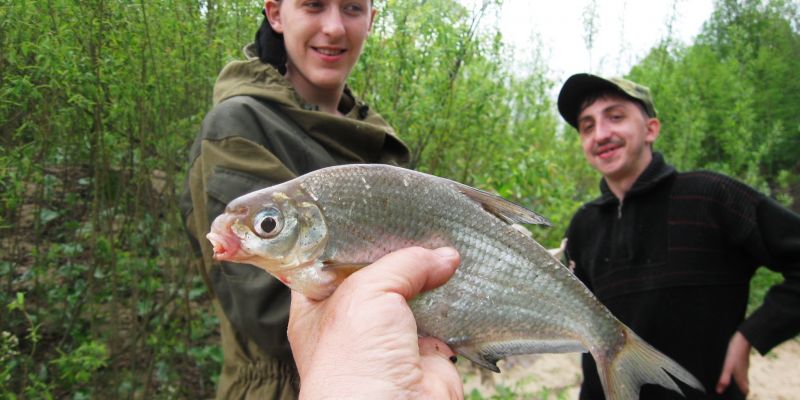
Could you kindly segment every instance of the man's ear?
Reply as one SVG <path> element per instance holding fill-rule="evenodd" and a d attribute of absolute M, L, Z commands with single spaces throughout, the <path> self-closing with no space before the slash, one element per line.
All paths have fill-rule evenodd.
<path fill-rule="evenodd" d="M 264 7 L 268 21 L 273 30 L 277 33 L 282 34 L 283 30 L 281 19 L 280 8 L 280 2 L 276 0 L 265 0 L 265 5 Z"/>
<path fill-rule="evenodd" d="M 652 143 L 656 140 L 660 133 L 660 122 L 658 118 L 649 118 L 646 122 L 647 131 L 646 133 L 645 142 L 652 145 Z"/>
<path fill-rule="evenodd" d="M 377 12 L 377 10 L 373 4 L 371 7 L 370 23 L 369 21 L 368 33 L 369 32 L 371 32 Z"/>

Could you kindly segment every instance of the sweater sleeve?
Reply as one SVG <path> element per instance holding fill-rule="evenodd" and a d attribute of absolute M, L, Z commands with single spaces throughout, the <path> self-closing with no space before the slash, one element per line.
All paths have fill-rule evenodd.
<path fill-rule="evenodd" d="M 764 354 L 782 342 L 800 333 L 800 215 L 785 208 L 766 196 L 762 196 L 755 208 L 755 218 L 756 226 L 747 237 L 745 245 L 758 263 L 782 274 L 784 281 L 771 287 L 764 298 L 763 304 L 744 321 L 739 330 L 760 353 Z"/>

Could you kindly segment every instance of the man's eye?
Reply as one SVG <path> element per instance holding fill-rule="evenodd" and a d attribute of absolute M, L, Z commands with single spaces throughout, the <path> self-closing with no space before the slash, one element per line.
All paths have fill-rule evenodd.
<path fill-rule="evenodd" d="M 584 134 L 591 132 L 591 129 L 595 126 L 592 124 L 584 124 L 586 125 L 581 125 L 579 128 L 579 133 Z"/>
<path fill-rule="evenodd" d="M 353 15 L 357 15 L 361 14 L 364 8 L 361 4 L 356 3 L 352 3 L 345 6 L 344 9 L 347 14 Z"/>
<path fill-rule="evenodd" d="M 303 7 L 314 10 L 318 10 L 323 8 L 323 3 L 319 1 L 308 1 L 303 4 Z"/>

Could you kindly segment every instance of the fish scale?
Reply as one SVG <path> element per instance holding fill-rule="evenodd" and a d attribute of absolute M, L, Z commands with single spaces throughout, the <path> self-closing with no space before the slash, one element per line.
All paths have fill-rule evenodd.
<path fill-rule="evenodd" d="M 422 295 L 411 304 L 423 333 L 445 338 L 464 337 L 476 338 L 478 332 L 487 332 L 500 323 L 507 337 L 522 337 L 536 331 L 542 339 L 562 339 L 574 330 L 557 324 L 549 316 L 559 314 L 568 303 L 562 297 L 570 295 L 570 290 L 583 290 L 582 286 L 570 272 L 556 263 L 546 250 L 513 228 L 488 214 L 467 198 L 446 185 L 430 186 L 426 180 L 380 174 L 367 174 L 344 171 L 338 176 L 328 176 L 329 180 L 311 180 L 303 186 L 319 200 L 324 215 L 333 215 L 332 210 L 344 208 L 349 212 L 328 221 L 331 228 L 332 249 L 339 249 L 341 254 L 368 254 L 367 261 L 374 260 L 385 253 L 411 245 L 437 247 L 441 245 L 454 246 L 462 255 L 462 264 L 446 287 Z M 437 315 L 434 323 L 427 324 L 426 308 L 419 305 L 434 303 L 454 296 L 453 291 L 460 296 L 471 296 L 479 304 L 502 310 L 489 315 L 475 314 L 473 302 L 455 302 L 444 317 Z M 552 274 L 540 275 L 539 289 L 525 291 L 523 282 L 535 282 L 537 263 L 553 270 Z M 365 247 L 355 246 L 347 232 L 360 232 L 359 237 L 371 237 L 384 244 L 376 254 L 374 244 L 367 241 L 354 242 Z M 363 262 L 362 258 L 347 259 L 345 255 L 334 253 L 329 256 L 347 263 Z M 325 197 L 330 190 L 329 181 L 336 181 L 338 199 Z M 365 195 L 376 201 L 361 206 L 358 200 Z M 441 242 L 431 244 L 432 231 L 442 235 Z M 485 236 L 485 229 L 502 231 L 504 235 Z M 405 189 L 379 192 L 370 189 L 382 187 Z M 507 296 L 507 287 L 518 287 L 518 293 Z M 386 208 L 394 210 L 396 218 L 387 219 Z M 487 292 L 493 293 L 484 302 L 480 295 Z M 479 280 L 470 280 L 464 276 L 474 276 Z M 398 179 L 408 184 L 396 185 Z M 573 312 L 574 315 L 583 315 L 587 312 Z M 459 347 L 452 339 L 448 344 Z M 562 319 L 565 324 L 571 323 L 570 319 Z"/>
<path fill-rule="evenodd" d="M 235 261 L 239 258 L 267 270 L 286 284 L 312 298 L 321 299 L 330 294 L 349 273 L 393 251 L 410 246 L 433 248 L 452 246 L 458 250 L 462 261 L 452 278 L 442 287 L 423 293 L 410 302 L 420 333 L 440 338 L 460 354 L 483 367 L 499 372 L 495 362 L 509 355 L 534 353 L 589 351 L 596 360 L 607 399 L 636 399 L 641 385 L 651 382 L 681 392 L 667 372 L 694 388 L 703 390 L 698 381 L 687 371 L 636 336 L 634 332 L 616 319 L 568 269 L 532 238 L 517 229 L 513 223 L 542 223 L 546 220 L 531 211 L 490 194 L 453 181 L 418 172 L 385 165 L 349 165 L 322 169 L 270 188 L 263 189 L 234 200 L 213 224 L 209 239 L 214 242 L 215 258 Z M 284 229 L 262 238 L 255 233 L 264 209 L 278 215 Z M 238 252 L 225 251 L 225 244 L 232 244 Z"/>

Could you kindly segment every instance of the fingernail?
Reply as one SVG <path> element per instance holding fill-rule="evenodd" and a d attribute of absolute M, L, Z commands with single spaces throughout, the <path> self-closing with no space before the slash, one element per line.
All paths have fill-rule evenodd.
<path fill-rule="evenodd" d="M 450 247 L 442 247 L 434 250 L 435 253 L 442 258 L 449 259 L 455 258 L 459 256 L 457 252 L 454 248 Z"/>
<path fill-rule="evenodd" d="M 458 356 L 454 355 L 450 357 L 449 356 L 449 360 L 454 364 L 458 363 L 457 362 L 457 357 Z"/>

